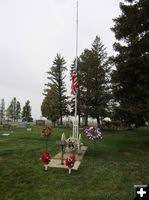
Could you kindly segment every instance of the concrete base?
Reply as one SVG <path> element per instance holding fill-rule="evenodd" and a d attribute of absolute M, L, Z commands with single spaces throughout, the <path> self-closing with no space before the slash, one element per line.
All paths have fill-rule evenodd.
<path fill-rule="evenodd" d="M 71 169 L 74 170 L 78 170 L 79 167 L 81 163 L 81 159 L 82 160 L 85 153 L 87 149 L 87 146 L 82 146 L 80 152 L 78 153 L 77 151 L 73 151 L 68 148 L 65 149 L 64 160 L 64 165 L 61 164 L 61 152 L 59 152 L 52 160 L 51 158 L 51 162 L 48 165 L 48 167 L 55 168 L 61 168 L 68 169 L 68 168 L 65 164 L 65 160 L 69 157 L 74 154 L 76 158 L 74 159 L 76 160 L 73 168 Z"/>
<path fill-rule="evenodd" d="M 61 168 L 68 169 L 68 165 L 67 167 L 64 162 L 64 165 L 61 164 L 61 160 L 57 159 L 51 159 L 51 161 L 48 166 L 48 167 L 55 168 Z M 80 161 L 76 161 L 74 164 L 74 168 L 73 166 L 72 170 L 78 170 L 79 166 L 81 162 Z"/>

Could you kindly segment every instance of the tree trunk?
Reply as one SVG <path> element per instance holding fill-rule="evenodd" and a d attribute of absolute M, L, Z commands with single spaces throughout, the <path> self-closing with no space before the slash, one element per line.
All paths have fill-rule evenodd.
<path fill-rule="evenodd" d="M 60 125 L 63 125 L 63 118 L 61 113 L 60 120 Z"/>
<path fill-rule="evenodd" d="M 89 115 L 85 116 L 85 126 L 88 126 L 88 116 Z"/>
<path fill-rule="evenodd" d="M 99 114 L 96 118 L 97 120 L 97 127 L 100 127 L 100 123 Z"/>
<path fill-rule="evenodd" d="M 52 122 L 53 126 L 54 128 L 56 124 L 56 121 L 54 121 Z"/>

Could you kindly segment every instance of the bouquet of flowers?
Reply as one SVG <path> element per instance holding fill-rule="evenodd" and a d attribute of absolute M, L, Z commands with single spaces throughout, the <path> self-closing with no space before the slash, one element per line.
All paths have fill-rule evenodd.
<path fill-rule="evenodd" d="M 42 158 L 41 159 L 45 166 L 45 170 L 47 171 L 48 165 L 51 160 L 50 161 L 51 157 L 48 152 L 49 151 L 44 151 L 46 152 L 42 154 Z"/>
<path fill-rule="evenodd" d="M 75 155 L 70 156 L 69 158 L 67 158 L 65 162 L 66 166 L 68 166 L 69 171 L 69 175 L 71 173 L 71 169 L 74 165 L 75 161 Z"/>

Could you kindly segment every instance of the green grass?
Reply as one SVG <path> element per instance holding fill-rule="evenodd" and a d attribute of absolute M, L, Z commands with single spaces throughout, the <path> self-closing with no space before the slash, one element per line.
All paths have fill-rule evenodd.
<path fill-rule="evenodd" d="M 97 141 L 91 141 L 87 139 L 82 130 L 83 143 L 89 147 L 80 166 L 78 171 L 72 171 L 72 175 L 69 175 L 67 170 L 51 168 L 45 173 L 42 162 L 39 159 L 41 155 L 45 150 L 45 139 L 40 134 L 42 127 L 37 127 L 33 126 L 32 132 L 27 132 L 26 129 L 13 128 L 13 133 L 7 137 L 2 136 L 1 134 L 10 131 L 0 131 L 0 194 L 0 200 L 34 200 L 38 199 L 43 200 L 95 200 L 129 200 L 133 199 L 133 185 L 145 184 L 149 184 L 149 130 L 140 129 L 135 131 L 103 131 L 103 140 Z M 64 131 L 67 137 L 71 134 L 72 129 L 58 128 L 54 128 L 51 136 L 48 141 L 48 149 L 51 156 L 53 157 L 60 151 L 60 147 L 56 146 L 56 140 L 60 139 Z"/>

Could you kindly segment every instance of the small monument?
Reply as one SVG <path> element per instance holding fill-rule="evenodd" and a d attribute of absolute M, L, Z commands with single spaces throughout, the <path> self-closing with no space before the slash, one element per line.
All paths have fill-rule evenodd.
<path fill-rule="evenodd" d="M 45 120 L 36 120 L 36 126 L 45 126 Z"/>
<path fill-rule="evenodd" d="M 27 131 L 32 131 L 32 128 L 27 128 Z"/>
<path fill-rule="evenodd" d="M 17 127 L 20 128 L 26 128 L 26 123 L 24 122 L 18 122 L 18 123 Z"/>
<path fill-rule="evenodd" d="M 3 129 L 7 130 L 11 130 L 11 125 L 9 124 L 3 124 Z"/>
<path fill-rule="evenodd" d="M 7 133 L 3 133 L 2 136 L 9 136 L 11 134 Z"/>
<path fill-rule="evenodd" d="M 2 123 L 4 124 L 8 124 L 8 120 L 6 120 Z"/>

